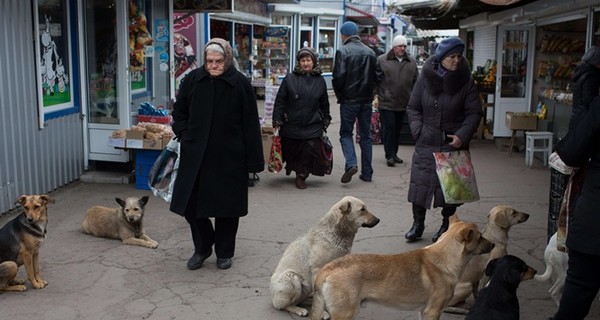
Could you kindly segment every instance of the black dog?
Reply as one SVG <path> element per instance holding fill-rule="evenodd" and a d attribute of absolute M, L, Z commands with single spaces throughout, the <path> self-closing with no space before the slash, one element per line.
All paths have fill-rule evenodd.
<path fill-rule="evenodd" d="M 480 319 L 491 320 L 518 320 L 520 315 L 519 304 L 516 290 L 521 282 L 533 278 L 537 271 L 529 266 L 519 258 L 511 255 L 507 255 L 500 258 L 491 260 L 486 267 L 485 273 L 490 279 L 487 285 L 479 292 L 478 297 L 465 320 L 476 320 Z"/>

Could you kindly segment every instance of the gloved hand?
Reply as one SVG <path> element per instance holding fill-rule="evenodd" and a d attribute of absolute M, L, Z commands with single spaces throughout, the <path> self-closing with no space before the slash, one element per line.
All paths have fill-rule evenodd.
<path fill-rule="evenodd" d="M 274 121 L 273 123 L 273 127 L 276 128 L 278 128 L 282 126 L 284 124 L 280 121 Z"/>
<path fill-rule="evenodd" d="M 182 137 L 187 130 L 182 130 L 184 131 L 179 131 L 181 132 L 177 133 L 174 139 L 179 142 L 180 142 Z"/>
<path fill-rule="evenodd" d="M 330 119 L 324 119 L 323 122 L 323 127 L 325 131 L 329 126 L 331 121 Z"/>

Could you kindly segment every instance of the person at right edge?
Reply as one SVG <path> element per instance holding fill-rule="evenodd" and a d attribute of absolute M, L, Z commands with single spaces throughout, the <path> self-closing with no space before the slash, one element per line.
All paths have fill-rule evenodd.
<path fill-rule="evenodd" d="M 361 173 L 358 178 L 366 182 L 371 182 L 373 173 L 372 162 L 372 139 L 370 130 L 374 91 L 378 81 L 376 77 L 377 58 L 372 49 L 362 43 L 358 35 L 358 28 L 355 23 L 348 21 L 343 23 L 340 29 L 343 45 L 336 51 L 332 77 L 332 84 L 337 100 L 340 105 L 340 138 L 341 146 L 345 159 L 345 171 L 341 179 L 341 183 L 348 183 L 358 171 L 358 164 L 353 141 L 353 129 L 356 120 L 358 123 L 358 129 L 360 136 L 361 160 Z"/>
<path fill-rule="evenodd" d="M 380 81 L 376 91 L 375 107 L 379 109 L 383 132 L 383 139 L 384 150 L 387 166 L 393 167 L 397 163 L 402 163 L 404 162 L 398 155 L 399 136 L 402 126 L 406 110 L 413 86 L 418 78 L 418 73 L 416 61 L 406 50 L 407 44 L 407 40 L 403 35 L 398 35 L 393 40 L 392 47 L 387 54 L 380 55 L 378 58 L 378 66 L 377 71 Z"/>
<path fill-rule="evenodd" d="M 574 209 L 570 215 L 566 240 L 566 246 L 568 254 L 568 266 L 564 289 L 558 310 L 552 319 L 557 320 L 577 320 L 585 318 L 600 288 L 600 237 L 597 232 L 600 228 L 600 152 L 600 98 L 598 94 L 598 69 L 600 65 L 600 52 L 598 47 L 592 47 L 587 50 L 582 59 L 582 63 L 577 67 L 573 78 L 575 82 L 573 89 L 573 109 L 571 114 L 570 127 L 564 138 L 557 143 L 556 150 L 560 158 L 566 165 L 577 168 L 576 174 L 581 172 L 583 181 L 579 193 L 575 199 Z M 578 77 L 580 68 L 589 70 L 586 79 L 583 83 L 583 78 Z M 586 97 L 593 100 L 587 104 Z"/>
<path fill-rule="evenodd" d="M 446 204 L 436 171 L 436 165 L 433 152 L 445 152 L 459 150 L 468 150 L 470 141 L 476 131 L 482 116 L 481 100 L 468 66 L 468 61 L 463 56 L 465 45 L 459 37 L 445 39 L 439 43 L 433 56 L 427 59 L 412 91 L 407 110 L 411 132 L 416 142 L 412 161 L 408 200 L 412 205 L 414 223 L 404 237 L 410 242 L 420 239 L 424 231 L 426 211 L 430 208 L 432 201 L 434 208 L 442 207 L 442 225 L 432 238 L 433 243 L 449 228 L 449 217 L 456 212 L 458 204 Z"/>

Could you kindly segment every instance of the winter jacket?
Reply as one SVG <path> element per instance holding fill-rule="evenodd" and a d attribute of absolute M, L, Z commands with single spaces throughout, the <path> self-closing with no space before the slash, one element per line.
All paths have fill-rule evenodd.
<path fill-rule="evenodd" d="M 416 61 L 407 52 L 401 61 L 395 56 L 393 48 L 386 54 L 380 55 L 377 60 L 378 64 L 377 72 L 377 76 L 380 80 L 379 84 L 376 90 L 376 94 L 378 95 L 379 109 L 397 111 L 405 111 L 409 101 L 412 89 L 418 77 L 418 71 Z"/>
<path fill-rule="evenodd" d="M 278 123 L 282 124 L 280 131 L 280 136 L 290 138 L 303 140 L 321 137 L 324 129 L 331 121 L 329 99 L 324 78 L 319 74 L 307 74 L 294 71 L 286 76 L 283 80 L 278 91 L 274 104 L 273 119 L 274 124 Z"/>
<path fill-rule="evenodd" d="M 182 82 L 174 107 L 172 129 L 180 139 L 180 162 L 174 188 L 170 210 L 183 216 L 190 201 L 197 201 L 196 217 L 236 217 L 245 216 L 248 211 L 248 173 L 263 171 L 264 165 L 261 134 L 256 101 L 253 88 L 245 76 L 231 66 L 220 77 L 211 77 L 203 67 L 191 71 Z"/>
<path fill-rule="evenodd" d="M 593 65 L 587 63 L 581 62 L 575 69 L 573 77 L 573 83 L 572 87 L 573 95 L 573 108 L 569 124 L 569 128 L 572 128 L 575 119 L 581 115 L 586 113 L 593 98 L 599 95 L 600 91 L 600 69 Z"/>
<path fill-rule="evenodd" d="M 578 167 L 587 166 L 587 170 L 580 193 L 576 199 L 575 208 L 570 219 L 566 243 L 567 248 L 590 255 L 600 255 L 600 238 L 597 233 L 600 228 L 600 176 L 600 97 L 596 96 L 592 101 L 587 112 L 582 117 L 578 117 L 563 139 L 557 145 L 557 152 L 563 162 L 569 166 Z"/>
<path fill-rule="evenodd" d="M 378 82 L 376 76 L 377 58 L 373 50 L 368 47 L 361 42 L 358 36 L 352 36 L 345 40 L 343 45 L 336 52 L 332 77 L 332 84 L 338 103 L 351 104 L 359 104 L 372 103 L 374 95 L 374 89 Z"/>
<path fill-rule="evenodd" d="M 433 152 L 449 151 L 456 150 L 444 141 L 444 134 L 456 134 L 463 143 L 462 150 L 468 149 L 470 141 L 478 127 L 482 114 L 482 109 L 479 93 L 470 74 L 467 60 L 463 58 L 458 70 L 449 73 L 443 78 L 437 71 L 442 66 L 433 55 L 425 63 L 413 89 L 407 110 L 411 132 L 416 142 L 412 160 L 411 175 L 407 201 L 425 208 L 430 208 L 432 200 L 435 196 L 434 207 L 443 207 L 445 204 L 441 188 L 438 180 Z"/>

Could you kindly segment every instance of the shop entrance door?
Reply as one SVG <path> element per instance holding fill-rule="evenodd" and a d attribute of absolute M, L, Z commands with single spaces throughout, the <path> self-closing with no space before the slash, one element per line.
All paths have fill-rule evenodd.
<path fill-rule="evenodd" d="M 507 137 L 512 135 L 512 131 L 505 125 L 506 112 L 526 112 L 530 111 L 532 88 L 534 41 L 534 34 L 532 26 L 500 26 L 498 32 L 497 55 L 498 59 L 497 74 L 497 83 L 495 96 L 494 119 L 493 133 L 495 137 Z"/>
<path fill-rule="evenodd" d="M 85 79 L 87 86 L 87 96 L 84 100 L 85 106 L 83 111 L 86 118 L 84 122 L 84 131 L 87 135 L 85 146 L 86 150 L 86 166 L 89 160 L 124 162 L 129 161 L 129 153 L 123 150 L 108 146 L 108 139 L 114 130 L 128 128 L 130 124 L 129 106 L 130 102 L 130 91 L 127 62 L 128 52 L 127 10 L 128 2 L 113 0 L 83 0 L 82 12 L 83 32 L 83 53 L 81 61 L 86 64 Z"/>

